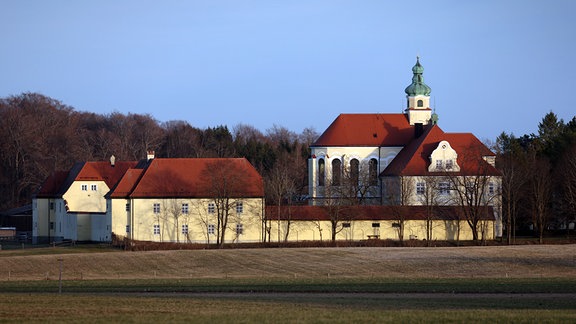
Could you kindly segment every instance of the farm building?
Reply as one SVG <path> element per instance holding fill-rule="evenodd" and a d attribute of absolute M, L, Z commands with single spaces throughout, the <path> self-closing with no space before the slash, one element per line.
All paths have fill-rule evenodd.
<path fill-rule="evenodd" d="M 262 240 L 263 198 L 263 179 L 246 159 L 155 159 L 152 153 L 148 158 L 139 162 L 88 162 L 78 163 L 68 172 L 58 172 L 48 178 L 33 200 L 33 236 L 36 242 L 65 240 L 110 242 L 113 234 L 135 240 L 173 242 L 258 242 Z"/>
<path fill-rule="evenodd" d="M 263 235 L 264 191 L 262 177 L 245 158 L 195 158 L 161 159 L 152 159 L 145 168 L 129 169 L 107 196 L 108 208 L 108 217 L 111 221 L 113 233 L 135 240 L 150 241 L 204 243 L 261 242 Z"/>

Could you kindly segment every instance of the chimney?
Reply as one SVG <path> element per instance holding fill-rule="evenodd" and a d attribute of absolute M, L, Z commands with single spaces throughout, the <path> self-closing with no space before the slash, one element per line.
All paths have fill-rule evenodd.
<path fill-rule="evenodd" d="M 113 168 L 115 165 L 115 156 L 113 155 L 111 155 L 110 160 L 110 164 Z"/>
<path fill-rule="evenodd" d="M 147 152 L 147 160 L 151 160 L 155 158 L 155 151 L 151 150 L 150 150 L 148 151 Z"/>
<path fill-rule="evenodd" d="M 423 124 L 421 123 L 415 123 L 415 130 L 414 128 L 415 134 L 415 138 L 419 138 L 423 133 L 424 131 Z"/>

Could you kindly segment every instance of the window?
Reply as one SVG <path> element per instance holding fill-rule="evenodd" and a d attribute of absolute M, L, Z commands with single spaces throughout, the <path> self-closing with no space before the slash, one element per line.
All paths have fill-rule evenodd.
<path fill-rule="evenodd" d="M 418 100 L 417 103 L 417 107 L 423 107 L 423 100 Z"/>
<path fill-rule="evenodd" d="M 341 182 L 342 162 L 338 159 L 334 159 L 332 162 L 332 185 L 337 186 L 339 186 Z"/>
<path fill-rule="evenodd" d="M 439 185 L 439 193 L 443 195 L 448 195 L 450 191 L 449 184 L 448 182 L 440 182 Z"/>
<path fill-rule="evenodd" d="M 49 206 L 50 210 L 54 210 L 54 202 L 50 202 Z"/>
<path fill-rule="evenodd" d="M 239 214 L 243 213 L 243 203 L 241 202 L 236 202 L 236 213 Z"/>
<path fill-rule="evenodd" d="M 378 185 L 378 163 L 376 159 L 375 158 L 371 158 L 369 162 L 369 171 L 370 185 L 374 186 L 377 185 Z"/>
<path fill-rule="evenodd" d="M 91 187 L 91 191 L 97 191 L 97 185 L 96 184 L 92 184 Z"/>
<path fill-rule="evenodd" d="M 183 203 L 182 206 L 182 213 L 184 214 L 188 214 L 189 212 L 189 207 L 188 203 Z"/>
<path fill-rule="evenodd" d="M 425 183 L 423 182 L 417 182 L 416 187 L 416 193 L 419 195 L 424 195 L 425 193 Z"/>
<path fill-rule="evenodd" d="M 213 203 L 208 203 L 208 213 L 210 214 L 214 214 L 215 212 L 215 204 Z"/>
<path fill-rule="evenodd" d="M 126 211 L 130 211 L 130 203 L 126 203 L 125 208 Z"/>
<path fill-rule="evenodd" d="M 237 224 L 236 227 L 236 234 L 238 235 L 243 234 L 243 225 L 241 224 Z"/>
<path fill-rule="evenodd" d="M 453 167 L 453 160 L 446 160 L 446 168 L 447 170 L 451 170 Z"/>
<path fill-rule="evenodd" d="M 352 159 L 350 162 L 350 174 L 352 185 L 354 185 L 358 184 L 359 178 L 359 161 L 356 159 Z"/>
<path fill-rule="evenodd" d="M 208 234 L 211 235 L 215 234 L 215 225 L 213 224 L 208 224 L 207 231 L 208 229 Z"/>
<path fill-rule="evenodd" d="M 126 233 L 130 233 L 130 225 L 126 225 Z"/>
<path fill-rule="evenodd" d="M 81 190 L 83 191 L 87 191 L 88 190 L 88 186 L 86 184 L 82 184 L 81 186 Z"/>
<path fill-rule="evenodd" d="M 436 169 L 442 169 L 443 165 L 443 161 L 441 160 L 436 160 Z"/>
<path fill-rule="evenodd" d="M 50 230 L 54 230 L 54 222 L 50 222 L 49 226 Z"/>
<path fill-rule="evenodd" d="M 160 203 L 154 203 L 153 206 L 153 210 L 154 214 L 159 214 L 160 212 Z"/>
<path fill-rule="evenodd" d="M 155 235 L 159 235 L 160 233 L 160 225 L 158 224 L 154 224 L 153 227 L 153 234 Z"/>
<path fill-rule="evenodd" d="M 324 159 L 319 159 L 318 164 L 318 185 L 320 186 L 324 186 L 325 184 L 325 163 Z"/>
<path fill-rule="evenodd" d="M 350 228 L 351 226 L 351 224 L 349 223 L 343 223 L 342 226 L 344 228 Z"/>
<path fill-rule="evenodd" d="M 469 197 L 473 197 L 475 192 L 475 186 L 474 182 L 470 181 L 466 181 L 465 186 L 466 191 L 466 195 Z"/>
<path fill-rule="evenodd" d="M 182 234 L 187 235 L 188 233 L 188 224 L 183 224 L 182 227 Z"/>
<path fill-rule="evenodd" d="M 490 182 L 488 185 L 488 191 L 490 195 L 493 195 L 495 192 L 495 187 L 493 182 Z"/>
<path fill-rule="evenodd" d="M 372 227 L 375 228 L 379 228 L 380 227 L 380 223 L 372 223 Z"/>

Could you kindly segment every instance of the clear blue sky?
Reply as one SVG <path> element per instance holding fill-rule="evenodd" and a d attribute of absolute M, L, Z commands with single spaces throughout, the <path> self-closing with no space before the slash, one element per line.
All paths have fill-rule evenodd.
<path fill-rule="evenodd" d="M 431 99 L 440 118 L 439 124 L 446 132 L 472 132 L 481 139 L 493 139 L 503 131 L 521 135 L 537 132 L 537 125 L 550 110 L 568 122 L 576 113 L 573 93 L 576 89 L 574 55 L 576 51 L 576 1 L 566 0 L 529 1 L 485 0 L 481 1 L 287 0 L 184 0 L 180 1 L 110 0 L 0 0 L 0 98 L 27 92 L 38 92 L 61 101 L 77 110 L 106 114 L 113 112 L 149 114 L 160 121 L 184 120 L 199 128 L 226 125 L 231 129 L 239 123 L 252 125 L 264 132 L 275 124 L 299 133 L 308 126 L 321 132 L 341 113 L 401 112 L 405 104 L 404 88 L 410 84 L 416 55 L 420 55 L 426 83 L 432 88 Z"/>

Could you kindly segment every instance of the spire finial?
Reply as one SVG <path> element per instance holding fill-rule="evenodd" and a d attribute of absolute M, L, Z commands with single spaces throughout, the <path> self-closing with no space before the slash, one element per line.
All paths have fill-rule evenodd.
<path fill-rule="evenodd" d="M 412 69 L 413 75 L 412 84 L 408 86 L 405 90 L 406 94 L 410 96 L 421 95 L 430 96 L 431 89 L 424 83 L 422 74 L 423 74 L 424 69 L 419 61 L 419 57 L 418 55 L 416 63 Z"/>

